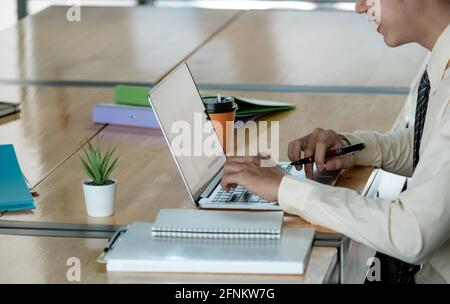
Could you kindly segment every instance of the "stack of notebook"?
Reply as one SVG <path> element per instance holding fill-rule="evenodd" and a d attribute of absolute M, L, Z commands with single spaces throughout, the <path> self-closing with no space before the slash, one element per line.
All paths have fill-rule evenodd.
<path fill-rule="evenodd" d="M 152 236 L 157 237 L 207 238 L 226 238 L 231 239 L 243 238 L 247 239 L 251 238 L 260 239 L 279 239 L 281 235 L 283 212 L 256 212 L 218 211 L 188 210 L 190 209 L 161 209 L 152 228 Z"/>
<path fill-rule="evenodd" d="M 108 104 L 104 103 L 95 105 L 93 111 L 93 123 L 120 125 L 151 128 L 159 128 L 159 125 L 147 97 L 150 88 L 142 87 L 120 85 L 115 88 L 114 99 L 114 104 Z M 288 103 L 283 103 L 271 101 L 259 100 L 238 97 L 234 97 L 235 101 L 238 105 L 238 110 L 235 117 L 240 120 L 244 120 L 253 119 L 272 112 L 295 109 L 295 105 Z M 209 97 L 214 95 L 202 93 L 202 97 Z"/>
<path fill-rule="evenodd" d="M 18 163 L 14 149 L 12 145 L 0 145 L 0 211 L 10 210 L 8 211 L 30 209 L 34 208 L 34 202 L 25 181 Z"/>
<path fill-rule="evenodd" d="M 315 233 L 313 229 L 286 227 L 282 229 L 282 222 L 283 214 L 279 212 L 258 212 L 214 211 L 178 209 L 165 209 L 160 211 L 155 224 L 143 223 L 134 223 L 118 231 L 111 239 L 98 261 L 106 264 L 107 271 L 124 272 L 154 272 L 219 273 L 279 274 L 303 274 L 309 259 Z"/>

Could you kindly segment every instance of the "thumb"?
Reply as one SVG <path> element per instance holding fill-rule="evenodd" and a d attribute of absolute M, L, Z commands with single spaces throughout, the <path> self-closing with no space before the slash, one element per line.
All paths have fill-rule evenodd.
<path fill-rule="evenodd" d="M 325 165 L 327 171 L 335 171 L 343 169 L 351 168 L 353 165 L 353 156 L 344 156 L 346 157 L 341 157 L 328 160 Z"/>
<path fill-rule="evenodd" d="M 339 158 L 335 158 L 337 159 L 333 159 L 326 162 L 325 166 L 327 171 L 334 171 L 341 170 L 343 167 L 342 160 Z"/>

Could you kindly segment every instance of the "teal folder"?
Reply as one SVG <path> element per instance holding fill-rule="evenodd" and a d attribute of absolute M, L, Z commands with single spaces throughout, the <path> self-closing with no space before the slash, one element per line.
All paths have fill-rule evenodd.
<path fill-rule="evenodd" d="M 25 181 L 17 159 L 13 145 L 0 145 L 0 211 L 10 210 L 9 211 L 32 209 L 35 207 L 33 198 L 32 197 Z"/>

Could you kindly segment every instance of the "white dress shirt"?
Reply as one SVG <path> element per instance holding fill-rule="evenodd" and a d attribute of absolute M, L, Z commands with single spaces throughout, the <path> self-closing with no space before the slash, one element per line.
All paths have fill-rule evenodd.
<path fill-rule="evenodd" d="M 384 134 L 373 132 L 358 132 L 344 135 L 352 144 L 362 142 L 368 146 L 364 151 L 355 156 L 355 165 L 373 166 L 411 178 L 407 190 L 394 200 L 378 199 L 367 199 L 352 190 L 322 185 L 309 180 L 300 180 L 290 176 L 284 177 L 280 185 L 278 195 L 280 205 L 286 212 L 299 215 L 312 223 L 333 229 L 378 251 L 413 264 L 425 264 L 416 277 L 416 283 L 450 283 L 450 92 L 450 24 L 439 38 L 432 52 L 427 68 L 431 85 L 430 97 L 420 153 L 420 161 L 413 175 L 413 141 L 414 133 L 412 128 Z"/>

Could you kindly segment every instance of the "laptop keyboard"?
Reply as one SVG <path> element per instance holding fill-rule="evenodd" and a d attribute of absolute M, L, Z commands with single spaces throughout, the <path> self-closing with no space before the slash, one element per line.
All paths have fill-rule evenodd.
<path fill-rule="evenodd" d="M 259 196 L 251 192 L 247 191 L 247 189 L 243 187 L 239 186 L 237 188 L 233 188 L 227 192 L 219 186 L 219 190 L 217 191 L 215 196 L 210 200 L 214 203 L 271 203 L 268 201 L 264 200 Z M 293 167 L 292 165 L 280 165 L 281 169 L 287 173 L 291 171 Z"/>

